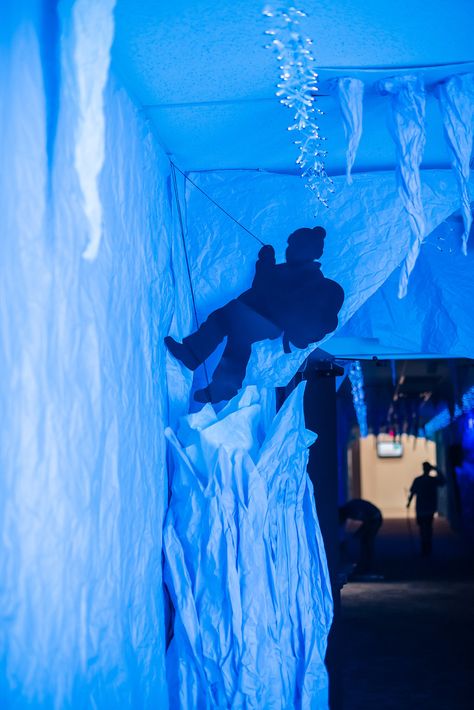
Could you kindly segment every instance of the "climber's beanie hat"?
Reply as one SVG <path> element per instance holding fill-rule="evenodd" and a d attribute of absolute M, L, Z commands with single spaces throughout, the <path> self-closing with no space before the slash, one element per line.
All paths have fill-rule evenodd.
<path fill-rule="evenodd" d="M 308 228 L 306 227 L 298 229 L 289 235 L 288 240 L 306 240 L 311 241 L 315 239 L 324 239 L 326 235 L 326 230 L 321 226 L 317 226 L 313 228 Z"/>

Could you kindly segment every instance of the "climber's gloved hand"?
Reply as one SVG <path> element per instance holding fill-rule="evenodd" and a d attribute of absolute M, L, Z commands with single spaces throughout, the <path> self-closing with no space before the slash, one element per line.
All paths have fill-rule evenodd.
<path fill-rule="evenodd" d="M 274 264 L 276 261 L 274 246 L 270 245 L 264 245 L 260 250 L 258 256 L 259 261 Z"/>

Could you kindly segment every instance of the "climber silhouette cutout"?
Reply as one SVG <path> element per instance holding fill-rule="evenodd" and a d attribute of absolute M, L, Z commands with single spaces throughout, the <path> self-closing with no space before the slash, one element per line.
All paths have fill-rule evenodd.
<path fill-rule="evenodd" d="M 315 260 L 322 256 L 326 233 L 323 227 L 318 226 L 313 228 L 301 228 L 292 233 L 288 238 L 285 263 L 276 264 L 274 248 L 269 245 L 263 246 L 259 253 L 252 287 L 227 304 L 211 313 L 198 329 L 179 343 L 170 336 L 165 338 L 165 344 L 172 355 L 193 371 L 209 357 L 226 336 L 227 342 L 221 358 L 207 387 L 196 391 L 194 397 L 197 402 L 218 402 L 229 399 L 237 393 L 243 382 L 253 343 L 266 339 L 275 339 L 283 335 L 284 352 L 291 353 L 290 343 L 301 350 L 319 341 L 327 334 L 335 330 L 338 323 L 338 314 L 344 299 L 344 292 L 339 284 L 323 276 L 320 263 Z"/>

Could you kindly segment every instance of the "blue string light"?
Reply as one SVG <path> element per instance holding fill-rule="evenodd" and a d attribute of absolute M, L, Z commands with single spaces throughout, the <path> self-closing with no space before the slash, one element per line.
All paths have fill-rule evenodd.
<path fill-rule="evenodd" d="M 454 411 L 453 418 L 446 407 L 429 421 L 425 426 L 425 436 L 432 438 L 436 432 L 448 426 L 452 422 L 464 414 L 468 414 L 474 410 L 474 387 L 472 387 L 462 396 L 462 406 L 456 405 Z"/>
<path fill-rule="evenodd" d="M 362 437 L 368 436 L 367 409 L 365 401 L 364 382 L 360 361 L 357 360 L 351 363 L 348 374 L 351 384 L 354 407 L 359 425 L 360 435 Z"/>
<path fill-rule="evenodd" d="M 317 118 L 324 113 L 316 106 L 316 93 L 318 89 L 318 75 L 314 68 L 315 62 L 311 49 L 312 40 L 301 35 L 299 31 L 299 19 L 307 15 L 295 7 L 274 9 L 268 5 L 263 11 L 264 16 L 275 19 L 275 27 L 264 32 L 273 39 L 265 48 L 271 48 L 276 53 L 280 68 L 280 80 L 277 85 L 276 95 L 282 104 L 294 111 L 294 123 L 288 127 L 288 131 L 298 131 L 300 139 L 294 141 L 299 148 L 299 154 L 296 161 L 301 169 L 306 185 L 323 205 L 327 207 L 329 194 L 334 192 L 334 185 L 325 168 L 325 160 L 327 153 L 323 146 L 325 138 L 320 135 Z"/>

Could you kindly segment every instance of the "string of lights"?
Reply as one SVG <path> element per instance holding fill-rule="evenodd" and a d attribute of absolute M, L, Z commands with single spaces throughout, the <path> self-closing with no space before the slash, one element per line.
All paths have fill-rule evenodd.
<path fill-rule="evenodd" d="M 316 104 L 316 94 L 318 90 L 318 74 L 315 70 L 315 60 L 311 50 L 312 40 L 308 37 L 302 36 L 299 31 L 299 20 L 307 15 L 295 7 L 274 9 L 267 5 L 262 12 L 266 17 L 274 19 L 274 27 L 265 31 L 266 35 L 272 38 L 266 48 L 272 49 L 276 54 L 280 69 L 280 79 L 277 85 L 276 95 L 282 104 L 294 111 L 293 123 L 287 129 L 299 132 L 299 139 L 294 141 L 299 148 L 299 153 L 296 162 L 299 166 L 306 185 L 323 205 L 328 207 L 329 195 L 334 192 L 334 183 L 326 173 L 325 160 L 327 152 L 324 148 L 325 137 L 321 136 L 317 120 L 323 113 Z"/>
<path fill-rule="evenodd" d="M 365 400 L 364 380 L 360 361 L 357 360 L 351 363 L 348 374 L 351 385 L 354 407 L 359 425 L 360 435 L 362 437 L 368 436 L 367 412 L 367 408 Z"/>

